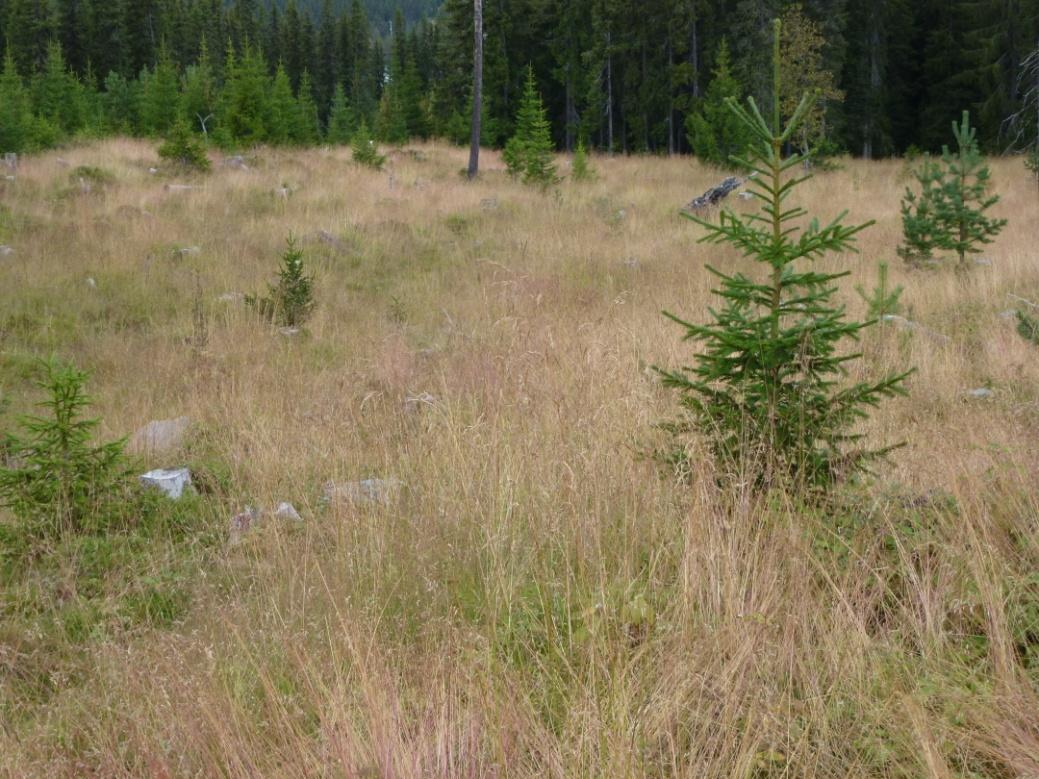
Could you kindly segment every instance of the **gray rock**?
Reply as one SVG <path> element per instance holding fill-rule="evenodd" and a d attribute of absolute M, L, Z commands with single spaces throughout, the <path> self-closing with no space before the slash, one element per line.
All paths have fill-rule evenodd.
<path fill-rule="evenodd" d="M 223 166 L 235 169 L 244 170 L 249 170 L 249 167 L 241 155 L 237 155 L 223 159 L 222 164 Z"/>
<path fill-rule="evenodd" d="M 158 469 L 147 472 L 139 477 L 141 484 L 148 488 L 157 489 L 173 500 L 181 498 L 186 493 L 194 493 L 190 472 L 186 467 L 176 469 Z"/>
<path fill-rule="evenodd" d="M 482 199 L 480 205 L 482 210 L 486 211 L 490 211 L 497 210 L 499 206 L 499 202 L 497 198 L 494 197 Z"/>
<path fill-rule="evenodd" d="M 17 153 L 4 153 L 3 160 L 5 167 L 11 170 L 18 170 L 19 158 Z"/>
<path fill-rule="evenodd" d="M 14 175 L 7 175 L 3 177 L 5 181 L 16 181 L 17 177 Z"/>
<path fill-rule="evenodd" d="M 422 407 L 433 407 L 437 405 L 437 401 L 435 397 L 426 391 L 417 395 L 406 397 L 404 403 L 405 411 L 409 413 L 417 413 Z"/>
<path fill-rule="evenodd" d="M 181 184 L 164 184 L 164 190 L 168 192 L 191 192 L 200 189 L 200 187 L 195 185 Z"/>
<path fill-rule="evenodd" d="M 971 397 L 977 399 L 988 399 L 994 397 L 995 394 L 993 390 L 986 388 L 977 388 L 969 391 L 967 394 Z"/>
<path fill-rule="evenodd" d="M 281 336 L 288 337 L 294 337 L 299 336 L 302 332 L 301 328 L 295 327 L 281 327 L 278 331 Z"/>
<path fill-rule="evenodd" d="M 95 279 L 89 276 L 86 280 L 87 285 L 93 289 L 97 289 L 97 283 Z"/>
<path fill-rule="evenodd" d="M 351 250 L 348 244 L 327 230 L 321 229 L 309 236 L 307 240 L 311 242 L 321 243 L 330 247 L 338 253 L 343 254 L 349 253 Z"/>
<path fill-rule="evenodd" d="M 929 338 L 940 343 L 945 343 L 949 341 L 948 337 L 940 333 L 929 329 L 918 323 L 901 316 L 892 314 L 888 314 L 881 317 L 882 322 L 891 324 L 901 329 L 912 332 L 919 332 L 925 335 Z"/>
<path fill-rule="evenodd" d="M 982 257 L 974 258 L 974 266 L 990 267 L 993 265 L 993 261 L 990 259 Z"/>
<path fill-rule="evenodd" d="M 255 527 L 259 525 L 263 518 L 262 512 L 252 507 L 247 507 L 244 511 L 232 516 L 229 522 L 229 534 L 231 543 L 236 544 L 240 542 L 243 536 Z"/>
<path fill-rule="evenodd" d="M 217 297 L 218 302 L 230 304 L 244 302 L 245 298 L 245 294 L 240 292 L 226 292 Z"/>
<path fill-rule="evenodd" d="M 158 169 L 154 167 L 150 167 L 147 172 L 151 175 L 155 175 L 158 173 Z"/>
<path fill-rule="evenodd" d="M 175 256 L 179 257 L 183 257 L 191 255 L 197 255 L 201 253 L 201 248 L 198 246 L 187 246 L 173 249 L 171 253 Z"/>
<path fill-rule="evenodd" d="M 754 199 L 754 193 L 747 191 L 740 191 L 737 196 L 741 200 L 748 201 Z"/>
<path fill-rule="evenodd" d="M 280 502 L 272 515 L 278 519 L 297 522 L 301 522 L 302 518 L 294 506 L 288 502 Z"/>
<path fill-rule="evenodd" d="M 152 421 L 135 432 L 129 442 L 128 447 L 131 451 L 141 453 L 164 453 L 178 448 L 182 443 L 191 425 L 191 419 L 185 415 L 174 419 Z"/>
<path fill-rule="evenodd" d="M 323 488 L 323 500 L 328 504 L 379 505 L 387 506 L 399 492 L 402 486 L 401 482 L 396 479 L 377 479 L 373 478 L 352 482 L 327 482 Z"/>
<path fill-rule="evenodd" d="M 7 245 L 0 245 L 0 257 L 5 257 L 10 256 L 14 254 L 14 249 Z"/>
<path fill-rule="evenodd" d="M 997 315 L 1000 319 L 1008 321 L 1017 321 L 1017 309 L 1008 309 L 1001 312 Z"/>

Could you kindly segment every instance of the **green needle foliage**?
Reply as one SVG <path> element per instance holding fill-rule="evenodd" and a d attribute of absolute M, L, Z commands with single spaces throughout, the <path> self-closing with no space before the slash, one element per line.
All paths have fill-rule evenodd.
<path fill-rule="evenodd" d="M 24 416 L 19 421 L 20 431 L 8 434 L 5 444 L 8 464 L 0 469 L 0 504 L 11 510 L 21 522 L 21 530 L 37 540 L 53 538 L 66 531 L 97 530 L 107 515 L 106 504 L 115 497 L 127 474 L 123 453 L 125 439 L 94 446 L 92 440 L 100 421 L 82 416 L 92 402 L 84 390 L 87 374 L 71 366 L 51 362 L 45 364 L 44 377 L 36 384 L 47 393 L 48 398 L 38 404 L 46 413 L 41 416 Z"/>
<path fill-rule="evenodd" d="M 863 449 L 853 428 L 881 399 L 904 393 L 905 372 L 876 382 L 844 386 L 845 365 L 860 354 L 838 354 L 838 344 L 847 339 L 857 340 L 861 330 L 872 323 L 846 321 L 844 308 L 833 300 L 836 281 L 848 274 L 817 272 L 803 265 L 830 252 L 852 251 L 856 235 L 871 224 L 843 225 L 844 213 L 824 227 L 813 218 L 804 231 L 794 224 L 808 214 L 788 202 L 796 187 L 809 177 L 786 176 L 803 164 L 799 154 L 784 160 L 782 153 L 814 102 L 806 94 L 785 128 L 781 125 L 778 108 L 780 23 L 776 20 L 774 47 L 774 116 L 771 128 L 751 98 L 746 109 L 731 99 L 729 107 L 754 137 L 747 159 L 736 161 L 758 175 L 751 182 L 762 212 L 746 217 L 723 211 L 718 224 L 685 214 L 708 231 L 702 242 L 732 245 L 763 267 L 760 279 L 707 267 L 722 283 L 714 292 L 724 303 L 708 325 L 696 325 L 664 312 L 686 330 L 685 338 L 704 345 L 694 367 L 662 372 L 665 384 L 678 390 L 693 426 L 706 435 L 722 471 L 759 490 L 784 486 L 801 492 L 824 491 L 895 448 Z M 686 433 L 689 423 L 670 426 L 677 435 Z"/>
<path fill-rule="evenodd" d="M 312 312 L 315 304 L 313 293 L 313 277 L 306 274 L 304 269 L 303 252 L 296 247 L 294 238 L 290 235 L 287 241 L 287 248 L 282 258 L 282 263 L 277 282 L 268 286 L 268 295 L 262 298 L 250 295 L 246 297 L 247 304 L 255 308 L 264 319 L 285 327 L 298 327 L 304 324 Z"/>
<path fill-rule="evenodd" d="M 571 172 L 571 178 L 575 181 L 588 181 L 595 179 L 595 171 L 591 166 L 589 160 L 586 147 L 582 138 L 578 143 L 574 155 Z"/>
<path fill-rule="evenodd" d="M 1019 309 L 1016 313 L 1018 333 L 1026 340 L 1035 345 L 1039 345 L 1039 318 L 1030 315 Z"/>
<path fill-rule="evenodd" d="M 354 162 L 378 170 L 382 168 L 386 158 L 378 153 L 378 147 L 371 134 L 366 123 L 363 119 L 353 136 L 352 145 L 352 156 Z"/>
<path fill-rule="evenodd" d="M 1037 186 L 1039 186 L 1039 149 L 1033 149 L 1025 156 L 1025 167 L 1031 172 L 1035 178 Z"/>
<path fill-rule="evenodd" d="M 202 172 L 208 172 L 211 166 L 203 144 L 191 131 L 185 121 L 179 119 L 174 125 L 167 138 L 158 151 L 160 157 L 182 168 L 196 170 Z"/>
<path fill-rule="evenodd" d="M 908 188 L 902 203 L 904 243 L 899 249 L 899 255 L 910 264 L 919 265 L 933 263 L 935 249 L 957 252 L 960 267 L 965 268 L 968 254 L 980 253 L 982 245 L 991 243 L 1006 224 L 1006 220 L 987 218 L 984 213 L 1000 201 L 999 195 L 989 195 L 990 172 L 978 148 L 976 130 L 970 126 L 969 112 L 964 111 L 961 122 L 951 125 L 958 148 L 955 153 L 944 145 L 940 164 L 928 158 L 914 175 L 921 188 L 919 195 Z"/>
<path fill-rule="evenodd" d="M 873 320 L 881 319 L 885 316 L 900 314 L 901 310 L 900 297 L 904 290 L 903 286 L 899 285 L 892 289 L 888 285 L 888 276 L 889 268 L 887 263 L 881 262 L 878 268 L 878 283 L 871 292 L 867 293 L 861 285 L 855 287 L 860 297 L 868 304 L 868 316 Z"/>
<path fill-rule="evenodd" d="M 527 77 L 517 116 L 516 131 L 505 147 L 503 155 L 509 174 L 520 177 L 524 183 L 548 187 L 559 181 L 554 162 L 554 146 L 551 134 L 551 128 L 537 86 L 532 67 L 528 65 Z"/>

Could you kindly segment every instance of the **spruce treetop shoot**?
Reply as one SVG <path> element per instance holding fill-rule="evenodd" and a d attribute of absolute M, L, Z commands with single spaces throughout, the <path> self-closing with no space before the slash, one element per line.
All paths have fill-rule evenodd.
<path fill-rule="evenodd" d="M 754 137 L 747 159 L 735 161 L 758 175 L 748 184 L 761 205 L 760 213 L 745 216 L 723 211 L 718 225 L 689 214 L 684 215 L 708 231 L 702 242 L 733 245 L 763 271 L 752 276 L 707 267 L 721 281 L 714 293 L 722 302 L 707 325 L 692 324 L 672 314 L 664 314 L 685 328 L 685 339 L 703 344 L 694 366 L 673 371 L 661 371 L 665 384 L 678 390 L 690 421 L 670 426 L 679 435 L 694 427 L 707 437 L 721 472 L 758 490 L 784 486 L 798 491 L 823 491 L 888 453 L 894 447 L 866 448 L 854 428 L 881 399 L 902 393 L 906 372 L 876 382 L 846 383 L 846 364 L 860 355 L 837 351 L 842 341 L 857 340 L 861 330 L 873 322 L 847 321 L 844 307 L 834 300 L 837 280 L 849 274 L 815 271 L 810 263 L 832 252 L 852 251 L 856 235 L 871 224 L 845 225 L 843 213 L 823 227 L 813 218 L 802 228 L 797 225 L 809 216 L 804 209 L 788 203 L 794 191 L 809 176 L 788 175 L 804 162 L 800 154 L 784 159 L 782 153 L 813 106 L 813 95 L 804 96 L 784 128 L 780 121 L 780 22 L 774 22 L 774 111 L 771 127 L 751 97 L 746 108 L 730 99 L 729 108 Z"/>

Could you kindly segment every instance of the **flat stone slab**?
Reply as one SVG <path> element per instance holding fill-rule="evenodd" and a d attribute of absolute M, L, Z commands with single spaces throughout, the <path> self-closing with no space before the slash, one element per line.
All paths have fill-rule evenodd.
<path fill-rule="evenodd" d="M 147 472 L 139 477 L 140 483 L 147 488 L 159 490 L 171 499 L 178 500 L 186 493 L 190 494 L 194 492 L 190 471 L 186 467 L 176 469 L 158 469 Z"/>
<path fill-rule="evenodd" d="M 370 505 L 378 505 L 387 506 L 399 492 L 403 485 L 398 479 L 381 479 L 373 478 L 359 481 L 347 482 L 327 482 L 323 488 L 323 500 L 329 504 L 350 504 L 359 506 Z"/>

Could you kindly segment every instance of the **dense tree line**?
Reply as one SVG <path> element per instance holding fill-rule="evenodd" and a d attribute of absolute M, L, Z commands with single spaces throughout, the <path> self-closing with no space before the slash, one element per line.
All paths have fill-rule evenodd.
<path fill-rule="evenodd" d="M 779 14 L 791 19 L 783 49 L 792 92 L 806 86 L 822 91 L 823 101 L 798 144 L 873 157 L 901 153 L 912 147 L 937 150 L 947 138 L 949 123 L 967 108 L 978 118 L 980 145 L 991 152 L 1035 143 L 1037 121 L 1008 121 L 1029 108 L 1024 63 L 1039 44 L 1039 0 L 492 0 L 484 3 L 483 141 L 501 147 L 513 133 L 528 66 L 532 66 L 559 148 L 573 149 L 579 140 L 604 150 L 689 153 L 721 160 L 739 145 L 720 107 L 725 97 L 753 95 L 765 111 L 770 108 L 768 22 Z M 473 0 L 444 0 L 433 17 L 423 17 L 435 1 L 276 0 L 0 0 L 0 41 L 6 41 L 6 64 L 0 86 L 0 145 L 43 146 L 78 132 L 163 134 L 181 117 L 199 132 L 225 144 L 272 143 L 346 142 L 362 120 L 386 142 L 436 135 L 465 143 L 470 127 L 473 54 Z M 386 28 L 367 9 L 382 14 L 390 1 L 398 8 Z"/>

